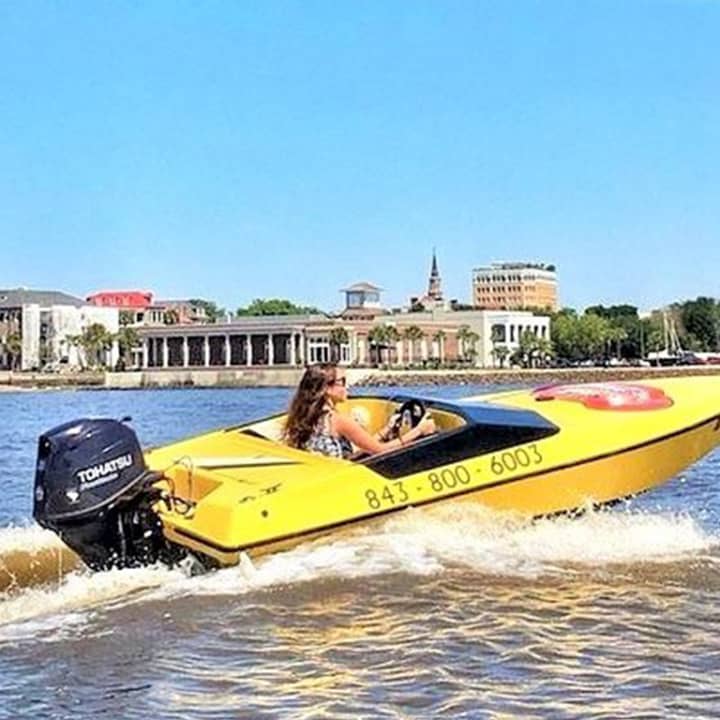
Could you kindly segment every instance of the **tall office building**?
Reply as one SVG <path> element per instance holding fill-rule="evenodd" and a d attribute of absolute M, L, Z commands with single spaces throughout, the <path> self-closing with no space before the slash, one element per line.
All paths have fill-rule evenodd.
<path fill-rule="evenodd" d="M 558 308 L 557 277 L 554 265 L 536 263 L 502 262 L 492 263 L 486 267 L 481 267 L 473 269 L 472 290 L 473 303 L 476 308 L 514 310 L 533 308 L 548 309 L 555 312 Z"/>

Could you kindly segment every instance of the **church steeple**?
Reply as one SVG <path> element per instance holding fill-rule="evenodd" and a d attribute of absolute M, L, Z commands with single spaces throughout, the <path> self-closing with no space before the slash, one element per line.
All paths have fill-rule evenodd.
<path fill-rule="evenodd" d="M 438 268 L 435 248 L 433 248 L 432 265 L 429 279 L 427 297 L 435 301 L 441 301 L 443 300 L 441 285 L 441 280 Z"/>

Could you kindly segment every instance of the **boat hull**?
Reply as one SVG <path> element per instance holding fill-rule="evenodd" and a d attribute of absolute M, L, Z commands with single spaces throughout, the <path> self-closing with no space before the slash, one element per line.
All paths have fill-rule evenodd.
<path fill-rule="evenodd" d="M 308 540 L 381 520 L 406 509 L 450 502 L 474 502 L 493 509 L 534 517 L 607 504 L 648 490 L 673 478 L 720 443 L 720 376 L 622 383 L 595 383 L 501 392 L 459 401 L 425 400 L 439 431 L 429 437 L 388 452 L 346 460 L 317 455 L 286 446 L 281 439 L 284 417 L 276 416 L 245 425 L 223 429 L 143 452 L 132 430 L 119 421 L 85 419 L 64 424 L 41 436 L 36 478 L 34 517 L 44 526 L 55 531 L 92 567 L 125 566 L 157 561 L 173 563 L 186 551 L 196 553 L 207 566 L 236 565 L 244 552 L 252 556 L 288 548 Z M 419 402 L 417 397 L 355 396 L 337 410 L 352 415 L 372 433 L 381 429 L 392 414 Z"/>
<path fill-rule="evenodd" d="M 521 476 L 499 481 L 494 485 L 484 487 L 468 498 L 498 510 L 511 511 L 537 516 L 605 504 L 645 492 L 662 484 L 682 471 L 713 449 L 719 442 L 720 421 L 715 417 L 695 427 L 610 454 L 584 459 L 565 466 L 554 467 Z"/>
<path fill-rule="evenodd" d="M 678 474 L 720 443 L 720 415 L 714 414 L 686 426 L 687 417 L 678 418 L 678 408 L 673 409 L 675 429 L 664 433 L 639 431 L 645 421 L 637 414 L 614 418 L 602 413 L 596 425 L 578 421 L 578 408 L 563 403 L 544 413 L 563 426 L 556 434 L 527 443 L 514 444 L 453 463 L 436 462 L 432 468 L 391 478 L 367 472 L 368 468 L 346 463 L 327 479 L 297 479 L 305 493 L 279 492 L 267 497 L 258 509 L 277 519 L 271 528 L 255 515 L 238 510 L 234 516 L 226 516 L 224 523 L 244 528 L 242 534 L 200 532 L 204 522 L 177 523 L 177 518 L 165 516 L 165 534 L 170 540 L 210 556 L 222 565 L 235 564 L 242 552 L 252 556 L 289 548 L 301 542 L 379 520 L 408 508 L 450 502 L 475 502 L 489 508 L 532 516 L 555 514 L 609 503 L 650 490 Z M 524 406 L 528 403 L 528 392 L 502 399 Z M 605 434 L 603 441 L 593 436 L 596 431 Z M 308 508 L 306 498 L 313 498 L 313 506 Z M 219 516 L 213 525 L 223 524 Z"/>

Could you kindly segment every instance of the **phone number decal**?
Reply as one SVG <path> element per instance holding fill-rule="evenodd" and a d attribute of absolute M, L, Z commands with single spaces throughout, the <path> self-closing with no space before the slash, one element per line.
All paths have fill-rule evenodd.
<path fill-rule="evenodd" d="M 527 468 L 541 463 L 543 458 L 535 443 L 533 443 L 524 448 L 520 448 L 512 449 L 493 455 L 490 461 L 490 469 L 493 474 L 497 476 L 503 475 L 507 472 L 513 472 L 519 469 Z"/>
<path fill-rule="evenodd" d="M 410 481 L 405 480 L 389 482 L 381 486 L 364 490 L 364 501 L 371 510 L 387 509 L 412 503 L 410 493 L 417 494 L 416 499 L 426 499 L 428 494 L 439 495 L 467 487 L 473 482 L 472 472 L 462 464 L 431 472 L 422 478 Z M 490 473 L 496 477 L 535 466 L 543 462 L 543 457 L 536 444 L 532 443 L 524 447 L 511 449 L 494 454 L 490 457 L 489 466 Z M 478 467 L 474 472 L 478 475 L 482 472 Z"/>
<path fill-rule="evenodd" d="M 445 493 L 450 490 L 469 485 L 473 480 L 470 472 L 464 465 L 458 465 L 451 468 L 446 468 L 440 471 L 431 472 L 423 479 L 414 482 L 415 490 L 419 493 L 428 490 L 435 494 Z M 406 488 L 406 481 L 395 481 L 386 484 L 379 489 L 367 489 L 364 493 L 365 500 L 369 508 L 374 510 L 406 504 L 411 499 Z"/>

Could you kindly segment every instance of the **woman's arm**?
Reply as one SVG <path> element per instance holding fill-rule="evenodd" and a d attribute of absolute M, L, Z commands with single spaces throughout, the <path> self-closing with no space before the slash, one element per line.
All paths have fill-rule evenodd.
<path fill-rule="evenodd" d="M 434 422 L 430 419 L 425 419 L 417 426 L 408 431 L 402 438 L 397 438 L 384 442 L 369 434 L 357 421 L 333 411 L 331 419 L 333 434 L 343 435 L 362 451 L 373 453 L 378 453 L 400 448 L 416 440 L 420 437 L 435 432 Z"/>

